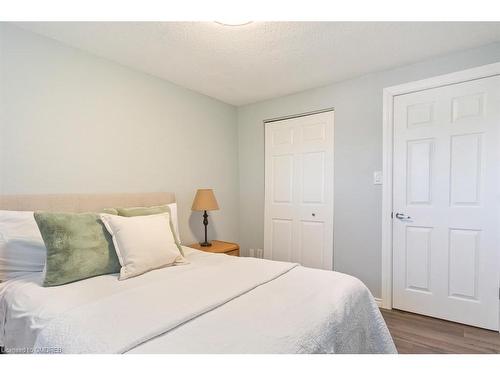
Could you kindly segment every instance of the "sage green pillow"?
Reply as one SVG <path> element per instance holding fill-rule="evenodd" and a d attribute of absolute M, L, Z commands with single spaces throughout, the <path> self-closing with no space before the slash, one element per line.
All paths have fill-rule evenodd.
<path fill-rule="evenodd" d="M 101 213 L 111 214 L 114 215 L 118 215 L 118 211 L 114 208 L 105 208 L 101 210 Z"/>
<path fill-rule="evenodd" d="M 144 216 L 164 213 L 167 212 L 170 214 L 170 229 L 173 235 L 176 244 L 182 256 L 184 256 L 184 253 L 180 244 L 180 242 L 174 227 L 172 220 L 172 216 L 168 205 L 160 205 L 162 206 L 141 207 L 119 208 L 115 208 L 119 216 L 129 217 L 140 216 Z"/>
<path fill-rule="evenodd" d="M 113 244 L 112 237 L 108 232 L 97 213 L 59 213 L 35 212 L 34 216 L 47 249 L 46 266 L 46 273 L 43 286 L 57 286 L 101 275 L 120 272 L 120 264 Z"/>

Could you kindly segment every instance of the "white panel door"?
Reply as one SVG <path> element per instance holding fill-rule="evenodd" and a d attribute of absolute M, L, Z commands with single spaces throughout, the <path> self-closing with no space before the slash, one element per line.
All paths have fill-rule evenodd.
<path fill-rule="evenodd" d="M 265 127 L 265 225 L 264 256 L 269 259 L 296 262 L 308 267 L 333 270 L 333 153 L 334 115 L 332 111 L 322 113 L 267 123 Z"/>
<path fill-rule="evenodd" d="M 500 76 L 486 78 L 398 96 L 394 100 L 394 187 L 393 205 L 394 209 L 393 232 L 393 307 L 400 309 L 495 330 L 499 329 L 499 180 Z"/>

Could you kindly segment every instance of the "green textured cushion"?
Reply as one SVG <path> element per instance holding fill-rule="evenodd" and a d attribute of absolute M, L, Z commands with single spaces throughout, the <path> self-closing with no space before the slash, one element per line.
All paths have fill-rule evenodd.
<path fill-rule="evenodd" d="M 170 209 L 169 209 L 168 205 L 160 205 L 162 206 L 142 207 L 119 208 L 116 208 L 118 215 L 126 217 L 144 216 L 164 213 L 166 212 L 170 213 Z"/>
<path fill-rule="evenodd" d="M 112 238 L 97 214 L 93 213 L 59 213 L 35 212 L 34 216 L 47 249 L 46 272 L 43 286 L 56 286 L 100 275 L 120 272 L 120 264 L 113 245 Z"/>
<path fill-rule="evenodd" d="M 111 214 L 114 215 L 118 215 L 118 211 L 114 208 L 105 208 L 101 210 L 101 213 Z"/>
<path fill-rule="evenodd" d="M 143 207 L 119 208 L 116 208 L 118 215 L 126 217 L 143 216 L 158 214 L 167 212 L 171 215 L 170 209 L 168 205 L 163 205 L 159 206 Z M 173 235 L 176 244 L 183 257 L 184 253 L 177 235 L 174 229 L 173 221 L 170 218 L 170 229 Z"/>

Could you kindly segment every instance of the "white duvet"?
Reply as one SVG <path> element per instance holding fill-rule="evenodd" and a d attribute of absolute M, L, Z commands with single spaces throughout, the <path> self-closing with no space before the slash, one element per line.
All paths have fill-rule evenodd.
<path fill-rule="evenodd" d="M 206 253 L 184 248 L 190 264 L 156 270 L 128 280 L 118 281 L 116 275 L 101 276 L 62 286 L 47 288 L 41 287 L 42 274 L 33 274 L 0 285 L 0 345 L 13 352 L 116 353 L 395 353 L 395 348 L 390 335 L 370 292 L 359 280 L 341 273 L 304 268 L 295 264 Z"/>

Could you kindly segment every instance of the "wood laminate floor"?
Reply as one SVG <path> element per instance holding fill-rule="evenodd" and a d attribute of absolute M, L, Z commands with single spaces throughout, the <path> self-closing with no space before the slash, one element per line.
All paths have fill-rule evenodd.
<path fill-rule="evenodd" d="M 450 353 L 459 354 L 500 353 L 500 334 L 496 332 L 447 321 L 430 317 L 415 314 L 398 310 L 387 310 L 381 309 L 382 314 L 386 322 L 394 341 L 398 351 L 401 354 L 439 354 Z"/>

